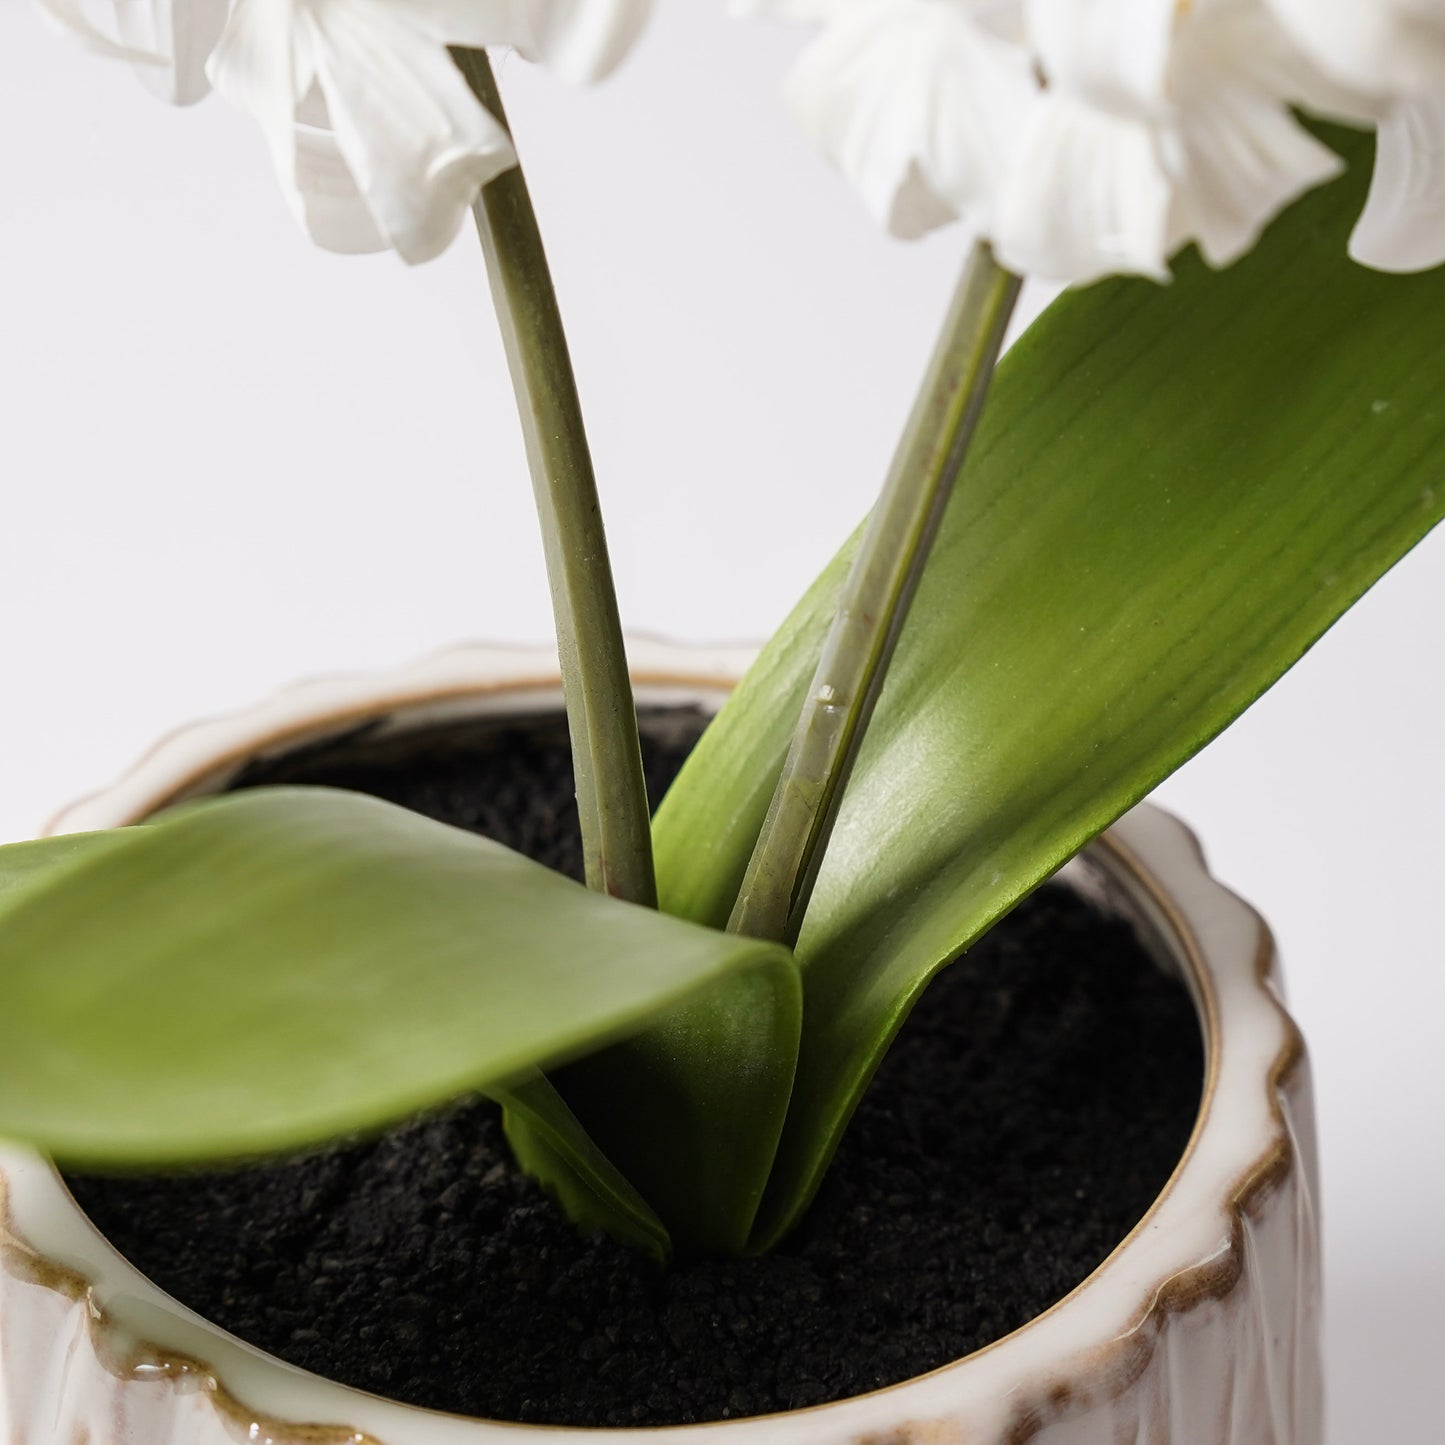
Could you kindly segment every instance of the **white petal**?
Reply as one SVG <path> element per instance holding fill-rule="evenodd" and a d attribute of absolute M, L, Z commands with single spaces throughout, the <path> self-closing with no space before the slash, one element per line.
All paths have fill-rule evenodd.
<path fill-rule="evenodd" d="M 261 126 L 287 197 L 295 195 L 295 118 L 297 107 L 311 89 L 315 73 L 314 53 L 294 0 L 237 0 L 229 23 L 206 68 L 214 87 L 232 103 L 250 112 Z"/>
<path fill-rule="evenodd" d="M 1427 269 L 1445 262 L 1445 95 L 1440 94 L 1397 105 L 1385 118 L 1379 127 L 1375 168 L 1366 206 L 1350 240 L 1350 255 L 1362 264 L 1386 271 L 1407 272 Z"/>
<path fill-rule="evenodd" d="M 1260 0 L 1200 0 L 1186 25 L 1181 25 L 1174 90 L 1176 99 L 1187 108 L 1198 96 L 1206 99 L 1222 85 L 1247 85 L 1257 92 L 1345 123 L 1373 124 L 1378 112 L 1378 102 L 1325 73 L 1297 43 L 1280 21 Z"/>
<path fill-rule="evenodd" d="M 1392 97 L 1405 93 L 1421 93 L 1439 89 L 1445 82 L 1445 0 L 1266 0 L 1302 46 L 1329 73 L 1345 83 L 1378 96 Z"/>
<path fill-rule="evenodd" d="M 1172 225 L 1170 250 L 1187 240 L 1197 241 L 1204 256 L 1213 266 L 1224 267 L 1251 249 L 1266 224 L 1296 198 L 1344 170 L 1340 158 L 1301 127 L 1282 103 L 1243 86 L 1220 85 L 1193 100 L 1181 128 L 1182 165 Z"/>
<path fill-rule="evenodd" d="M 1021 146 L 995 220 L 993 242 L 1000 261 L 1015 271 L 1046 279 L 1079 283 L 1118 273 L 1136 273 L 1167 280 L 1168 217 L 1172 190 L 1150 127 L 1091 106 L 1063 92 L 1056 92 L 1040 107 Z"/>
<path fill-rule="evenodd" d="M 571 83 L 584 83 L 602 79 L 618 65 L 637 38 L 649 18 L 652 7 L 651 0 L 541 0 L 533 5 L 530 52 Z"/>
<path fill-rule="evenodd" d="M 1009 163 L 1009 154 L 1028 110 L 1040 99 L 1026 54 L 971 24 L 966 7 L 930 0 L 877 0 L 850 8 L 803 54 L 786 87 L 792 108 L 818 148 L 850 178 L 875 216 L 897 236 L 915 236 L 964 212 L 984 222 Z"/>
<path fill-rule="evenodd" d="M 1050 85 L 1064 85 L 1098 106 L 1126 113 L 1152 112 L 1164 103 L 1178 0 L 1025 0 L 1028 29 Z"/>
<path fill-rule="evenodd" d="M 314 241 L 324 249 L 341 254 L 371 253 L 388 249 L 387 241 L 380 232 L 330 130 L 298 124 L 295 139 L 295 183 L 294 204 L 299 219 Z"/>
<path fill-rule="evenodd" d="M 163 56 L 163 65 L 138 67 L 138 72 L 149 89 L 170 103 L 184 105 L 198 101 L 209 92 L 204 68 L 226 25 L 230 0 L 118 0 L 116 6 L 119 34 L 133 48 Z"/>
<path fill-rule="evenodd" d="M 481 186 L 515 163 L 516 157 L 506 132 L 475 98 L 444 47 L 410 25 L 407 5 L 383 0 L 328 1 L 313 12 L 320 83 L 341 153 L 382 236 L 411 264 L 439 255 L 456 235 Z"/>

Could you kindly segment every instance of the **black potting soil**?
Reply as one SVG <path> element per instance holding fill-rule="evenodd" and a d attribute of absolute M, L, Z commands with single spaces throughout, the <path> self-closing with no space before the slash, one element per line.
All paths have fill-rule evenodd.
<path fill-rule="evenodd" d="M 481 1101 L 400 1128 L 381 1139 L 275 1165 L 161 1180 L 73 1178 L 74 1194 L 103 1230 L 156 1283 L 216 1323 L 295 1364 L 379 1394 L 468 1415 L 553 1424 L 660 1425 L 787 1410 L 865 1392 L 931 1370 L 1015 1329 L 1079 1284 L 1144 1214 L 1179 1160 L 1197 1112 L 1203 1067 L 1197 1024 L 1183 988 L 1157 971 L 1125 925 L 1102 918 L 1066 889 L 1050 886 L 1027 902 L 929 988 L 865 1098 L 809 1218 L 768 1259 L 685 1261 L 666 1274 L 608 1239 L 580 1237 L 541 1190 L 511 1165 L 493 1106 Z M 534 728 L 436 730 L 424 745 L 366 736 L 249 770 L 240 784 L 304 781 L 354 787 L 491 834 L 575 875 L 580 863 L 564 733 L 552 722 Z M 686 754 L 694 724 L 656 720 L 648 756 L 649 784 L 659 792 Z"/>

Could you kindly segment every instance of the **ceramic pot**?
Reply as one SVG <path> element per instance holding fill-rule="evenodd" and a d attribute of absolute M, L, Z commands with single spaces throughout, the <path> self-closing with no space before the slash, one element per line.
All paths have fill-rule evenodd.
<path fill-rule="evenodd" d="M 1162 811 L 1139 807 L 1069 866 L 1068 875 L 1109 909 L 1128 915 L 1161 966 L 1184 977 L 1204 1031 L 1207 1073 L 1200 1115 L 1182 1161 L 1149 1212 L 1096 1271 L 1049 1311 L 985 1349 L 915 1380 L 846 1401 L 783 1415 L 672 1429 L 609 1431 L 617 1445 L 687 1439 L 688 1445 L 1116 1445 L 1317 1445 L 1321 1438 L 1316 1178 L 1308 1069 L 1299 1033 L 1282 1007 L 1275 949 L 1259 916 L 1210 877 L 1192 835 Z M 13 1445 L 539 1445 L 592 1433 L 470 1420 L 400 1405 L 306 1374 L 219 1331 L 154 1288 L 95 1231 L 44 1158 L 11 1147 L 0 1151 L 4 1213 L 0 1286 L 0 1438 Z M 177 732 L 113 787 L 67 810 L 53 827 L 62 832 L 130 824 L 169 802 L 220 790 L 244 763 L 365 726 L 392 731 L 474 716 L 561 707 L 551 654 L 469 646 L 390 675 L 309 682 L 252 711 Z M 684 650 L 647 642 L 633 645 L 641 703 L 718 706 L 747 657 L 740 652 Z"/>

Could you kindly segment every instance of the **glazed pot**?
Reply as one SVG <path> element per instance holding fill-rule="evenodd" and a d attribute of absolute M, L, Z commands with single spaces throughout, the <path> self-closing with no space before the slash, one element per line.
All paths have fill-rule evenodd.
<path fill-rule="evenodd" d="M 1140 806 L 1067 867 L 1066 876 L 1110 910 L 1128 917 L 1162 967 L 1183 977 L 1199 1013 L 1207 1069 L 1200 1114 L 1184 1157 L 1150 1211 L 1091 1276 L 1040 1317 L 981 1351 L 909 1382 L 841 1402 L 782 1415 L 686 1427 L 606 1432 L 619 1445 L 687 1438 L 698 1445 L 1021 1445 L 1165 1445 L 1318 1445 L 1321 1433 L 1316 1176 L 1308 1069 L 1299 1033 L 1281 1005 L 1277 958 L 1259 916 L 1211 878 L 1189 831 L 1157 808 Z M 44 1158 L 11 1147 L 0 1150 L 5 1217 L 0 1274 L 0 1439 L 20 1445 L 530 1445 L 596 1433 L 470 1420 L 397 1404 L 306 1374 L 216 1329 L 154 1288 L 95 1231 Z M 385 731 L 562 706 L 551 653 L 468 646 L 388 676 L 329 679 L 302 685 L 249 712 L 196 726 L 169 737 L 115 786 L 69 809 L 52 826 L 62 832 L 125 825 L 177 800 L 222 790 L 243 765 L 364 726 Z M 645 641 L 632 644 L 640 704 L 717 707 L 748 657 L 739 651 L 695 651 Z"/>

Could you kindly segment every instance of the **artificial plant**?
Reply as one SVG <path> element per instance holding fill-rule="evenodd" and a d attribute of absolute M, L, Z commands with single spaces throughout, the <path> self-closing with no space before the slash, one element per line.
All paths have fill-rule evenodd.
<path fill-rule="evenodd" d="M 135 828 L 0 848 L 0 1128 L 78 1166 L 157 1165 L 232 1158 L 319 1142 L 480 1090 L 502 1101 L 514 1150 L 575 1215 L 655 1253 L 766 1251 L 798 1221 L 878 1061 L 931 976 L 1248 705 L 1445 513 L 1445 404 L 1440 399 L 1445 233 L 1431 246 L 1429 196 L 1389 189 L 1405 132 L 1435 113 L 1435 91 L 1385 64 L 1364 78 L 1329 58 L 1338 36 L 1246 0 L 1157 9 L 1159 54 L 1075 9 L 1024 3 L 1009 27 L 957 0 L 867 0 L 782 7 L 829 24 L 794 81 L 804 121 L 890 224 L 905 231 L 961 214 L 980 230 L 877 507 L 776 634 L 708 730 L 649 827 L 625 655 L 582 418 L 537 225 L 484 47 L 505 41 L 587 71 L 607 68 L 636 32 L 645 4 L 490 6 L 483 0 L 213 0 L 205 50 L 220 87 L 261 115 L 302 218 L 324 242 L 434 255 L 469 207 L 476 218 L 520 404 L 551 576 L 586 858 L 586 889 L 490 843 L 381 803 L 323 789 L 269 790 L 185 805 Z M 994 368 L 1024 269 L 1092 285 L 1066 292 Z M 397 76 L 444 100 L 441 131 L 416 135 L 376 98 L 410 94 Z M 359 89 L 348 3 L 374 23 L 383 80 Z M 1366 130 L 1306 129 L 1289 107 L 1300 100 L 1377 125 L 1380 147 Z M 923 78 L 931 107 L 914 133 L 887 107 Z M 1242 38 L 1263 36 L 1290 62 L 1262 68 Z M 1130 84 L 1097 100 L 1112 63 Z"/>

